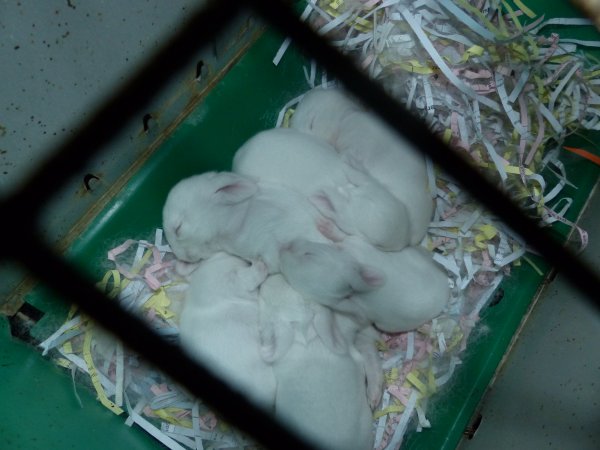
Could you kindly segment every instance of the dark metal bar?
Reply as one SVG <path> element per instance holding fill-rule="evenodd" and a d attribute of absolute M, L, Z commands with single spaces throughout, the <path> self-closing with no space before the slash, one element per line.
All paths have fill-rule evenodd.
<path fill-rule="evenodd" d="M 291 37 L 296 44 L 344 84 L 346 88 L 370 107 L 397 132 L 406 138 L 460 183 L 475 198 L 496 214 L 514 231 L 520 235 L 570 281 L 575 288 L 581 291 L 594 306 L 600 309 L 600 276 L 573 253 L 558 243 L 532 219 L 528 218 L 518 206 L 508 197 L 490 182 L 464 157 L 431 133 L 424 122 L 413 115 L 387 94 L 381 86 L 368 78 L 363 71 L 359 70 L 352 60 L 338 51 L 298 18 L 292 9 L 280 0 L 245 0 L 255 9 L 275 28 L 283 34 Z"/>
<path fill-rule="evenodd" d="M 155 334 L 137 317 L 125 311 L 94 288 L 93 284 L 52 251 L 36 234 L 34 218 L 46 201 L 78 170 L 121 130 L 127 120 L 141 114 L 153 93 L 159 91 L 173 73 L 190 61 L 194 51 L 198 50 L 227 25 L 241 10 L 236 1 L 214 1 L 197 12 L 183 28 L 104 103 L 89 120 L 80 126 L 76 134 L 53 150 L 50 157 L 26 182 L 20 191 L 0 203 L 0 218 L 23 217 L 23 211 L 29 216 L 18 223 L 5 220 L 0 221 L 0 230 L 11 237 L 0 258 L 13 257 L 51 289 L 76 304 L 106 329 L 114 334 L 133 350 L 204 401 L 227 421 L 268 448 L 289 448 L 308 449 L 313 447 L 289 431 L 271 416 L 256 407 L 201 365 L 192 360 L 178 347 L 168 343 Z"/>
<path fill-rule="evenodd" d="M 121 308 L 118 302 L 109 299 L 98 291 L 91 282 L 61 257 L 54 254 L 40 239 L 33 236 L 20 243 L 20 251 L 15 254 L 23 265 L 58 295 L 73 301 L 99 324 L 120 339 L 130 348 L 147 361 L 159 368 L 174 381 L 184 386 L 194 395 L 200 398 L 225 420 L 256 440 L 260 444 L 271 449 L 314 449 L 294 433 L 289 431 L 271 415 L 259 409 L 202 365 L 189 358 L 179 346 L 169 343 L 153 332 L 139 317 Z"/>

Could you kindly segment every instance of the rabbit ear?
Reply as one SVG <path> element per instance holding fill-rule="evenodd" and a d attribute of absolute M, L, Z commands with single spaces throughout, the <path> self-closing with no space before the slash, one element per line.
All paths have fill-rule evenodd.
<path fill-rule="evenodd" d="M 223 181 L 214 191 L 215 196 L 220 203 L 230 205 L 240 203 L 246 200 L 256 194 L 258 187 L 254 181 L 245 179 L 240 177 L 228 176 Z"/>
<path fill-rule="evenodd" d="M 277 342 L 275 330 L 272 324 L 262 324 L 259 328 L 259 352 L 264 362 L 270 363 L 274 362 L 278 357 L 277 346 Z"/>
<path fill-rule="evenodd" d="M 364 184 L 368 182 L 372 182 L 373 178 L 368 172 L 363 162 L 355 157 L 351 155 L 345 154 L 344 159 L 343 171 L 347 181 L 353 185 L 358 186 Z"/>
<path fill-rule="evenodd" d="M 351 288 L 357 292 L 363 292 L 373 290 L 383 285 L 386 280 L 385 274 L 377 268 L 366 265 L 360 265 L 357 271 L 358 276 L 351 280 Z"/>
<path fill-rule="evenodd" d="M 294 331 L 291 327 L 284 324 L 278 324 L 273 321 L 264 321 L 259 324 L 259 343 L 260 341 L 259 351 L 260 355 L 264 362 L 269 363 L 273 363 L 281 359 L 288 351 L 293 344 L 294 340 Z"/>
<path fill-rule="evenodd" d="M 338 221 L 337 212 L 334 204 L 331 199 L 331 195 L 324 190 L 319 190 L 318 192 L 310 196 L 309 200 L 316 208 L 323 217 L 318 219 L 317 220 L 317 229 L 326 238 L 334 242 L 340 242 L 348 235 L 339 226 Z"/>
<path fill-rule="evenodd" d="M 320 190 L 315 194 L 310 196 L 309 199 L 312 204 L 326 217 L 331 219 L 335 218 L 336 209 L 331 199 L 329 194 L 324 190 Z"/>
<path fill-rule="evenodd" d="M 259 352 L 263 361 L 269 363 L 274 363 L 283 357 L 294 343 L 294 331 L 289 322 L 282 321 L 278 314 L 277 308 L 273 303 L 274 299 L 272 294 L 265 296 L 259 295 L 258 301 L 259 315 L 258 323 L 259 339 Z M 266 291 L 274 290 L 273 286 L 266 285 Z"/>
<path fill-rule="evenodd" d="M 338 192 L 334 189 L 322 189 L 310 197 L 310 200 L 323 216 L 331 220 L 343 231 L 349 234 L 356 234 L 355 228 L 352 224 L 353 220 L 352 216 L 351 197 L 348 193 L 342 193 Z"/>
<path fill-rule="evenodd" d="M 314 316 L 313 323 L 317 334 L 328 349 L 337 354 L 346 354 L 348 351 L 348 344 L 339 328 L 332 310 L 323 306 Z"/>
<path fill-rule="evenodd" d="M 347 227 L 344 230 L 340 225 L 341 221 L 333 199 L 335 196 L 331 193 L 324 190 L 320 190 L 315 194 L 310 196 L 309 199 L 323 217 L 317 221 L 317 228 L 322 235 L 334 242 L 340 242 L 349 234 Z"/>

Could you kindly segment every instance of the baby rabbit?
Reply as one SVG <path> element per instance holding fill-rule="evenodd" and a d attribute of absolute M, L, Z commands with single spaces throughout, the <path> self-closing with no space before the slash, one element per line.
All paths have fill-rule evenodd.
<path fill-rule="evenodd" d="M 319 88 L 314 88 L 306 93 L 300 102 L 290 120 L 290 127 L 297 130 L 323 138 L 334 147 L 338 138 L 342 121 L 347 114 L 356 111 L 362 111 L 363 109 L 359 104 L 350 99 L 341 89 L 333 88 L 329 89 Z"/>
<path fill-rule="evenodd" d="M 426 166 L 424 158 L 416 148 L 390 128 L 375 115 L 356 105 L 352 107 L 352 102 L 341 89 L 314 89 L 306 94 L 299 104 L 291 120 L 291 127 L 328 140 L 344 159 L 362 167 L 385 186 L 406 208 L 410 223 L 409 244 L 416 245 L 423 239 L 433 212 L 433 202 L 428 187 Z"/>
<path fill-rule="evenodd" d="M 281 248 L 280 257 L 280 269 L 287 281 L 308 299 L 329 307 L 337 308 L 341 299 L 376 290 L 385 284 L 387 279 L 385 272 L 374 266 L 359 263 L 350 253 L 340 246 L 322 245 L 302 239 L 295 239 Z M 297 266 L 301 263 L 302 267 Z"/>
<path fill-rule="evenodd" d="M 342 161 L 332 146 L 317 137 L 292 129 L 276 128 L 261 132 L 249 139 L 236 153 L 233 163 L 233 171 L 252 178 L 282 184 L 295 189 L 311 199 L 315 206 L 340 229 L 348 234 L 357 234 L 362 236 L 374 245 L 385 250 L 398 250 L 407 246 L 409 235 L 409 216 L 406 208 L 384 185 L 364 171 L 359 170 Z"/>
<path fill-rule="evenodd" d="M 258 185 L 249 179 L 225 172 L 208 172 L 181 180 L 170 190 L 163 208 L 163 227 L 168 243 L 178 259 L 186 262 L 193 263 L 209 257 L 222 249 L 221 236 L 227 236 L 238 231 L 247 214 L 250 200 L 258 191 Z"/>
<path fill-rule="evenodd" d="M 434 206 L 432 196 L 429 191 L 427 173 L 424 157 L 406 140 L 397 135 L 375 116 L 366 112 L 354 112 L 346 117 L 342 124 L 336 146 L 344 157 L 361 164 L 365 170 L 387 187 L 392 194 L 406 206 L 410 223 L 410 244 L 415 245 L 419 244 L 425 235 L 433 214 Z"/>
<path fill-rule="evenodd" d="M 275 399 L 275 415 L 293 429 L 321 448 L 336 450 L 370 450 L 373 444 L 372 419 L 367 397 L 365 360 L 354 345 L 355 339 L 359 326 L 347 317 L 340 317 L 341 322 L 346 321 L 342 326 L 337 326 L 338 316 L 332 324 L 349 345 L 346 352 L 333 352 L 320 336 L 324 330 L 317 329 L 318 325 L 328 322 L 332 316 L 329 309 L 316 303 L 307 302 L 287 284 L 281 275 L 274 275 L 269 277 L 261 287 L 260 292 L 261 311 L 274 308 L 275 312 L 270 317 L 280 328 L 270 345 L 285 347 L 269 353 L 276 355 L 272 360 L 277 385 Z M 378 379 L 381 387 L 382 372 L 380 366 L 368 369 L 379 372 L 371 381 Z M 323 313 L 327 319 L 321 321 Z"/>
<path fill-rule="evenodd" d="M 180 335 L 181 345 L 191 356 L 196 358 L 254 402 L 268 411 L 273 411 L 276 385 L 272 367 L 261 359 L 259 348 L 259 330 L 258 287 L 266 277 L 266 268 L 260 263 L 250 264 L 237 257 L 221 252 L 200 263 L 199 267 L 190 276 L 190 282 L 180 320 Z"/>
<path fill-rule="evenodd" d="M 426 250 L 420 247 L 410 246 L 398 252 L 381 252 L 359 238 L 349 237 L 336 247 L 332 245 L 312 242 L 305 240 L 297 240 L 282 248 L 281 257 L 281 272 L 293 287 L 308 299 L 326 304 L 337 310 L 361 315 L 381 330 L 387 332 L 399 332 L 414 329 L 441 313 L 449 298 L 449 288 L 447 276 L 433 260 Z M 364 270 L 364 264 L 368 264 L 369 271 L 379 280 L 375 289 L 359 290 L 348 287 L 356 282 L 357 274 Z M 341 294 L 336 303 L 333 297 L 336 293 Z"/>
<path fill-rule="evenodd" d="M 318 242 L 330 242 L 318 230 L 335 228 L 328 220 L 322 217 L 310 202 L 300 194 L 288 188 L 257 182 L 241 175 L 227 172 L 208 172 L 182 180 L 171 189 L 163 209 L 163 224 L 166 237 L 174 253 L 180 260 L 191 263 L 204 259 L 219 251 L 224 251 L 251 261 L 262 260 L 270 273 L 278 272 L 280 247 L 301 235 Z"/>

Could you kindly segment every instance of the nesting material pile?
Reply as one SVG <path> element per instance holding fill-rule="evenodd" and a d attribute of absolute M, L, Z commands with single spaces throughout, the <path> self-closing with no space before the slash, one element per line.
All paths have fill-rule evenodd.
<path fill-rule="evenodd" d="M 600 130 L 600 98 L 597 93 L 599 68 L 577 53 L 578 46 L 599 44 L 563 39 L 558 34 L 542 35 L 545 25 L 584 25 L 589 22 L 578 19 L 543 19 L 517 0 L 514 8 L 504 1 L 431 0 L 427 1 L 386 0 L 352 1 L 310 1 L 303 16 L 379 80 L 412 111 L 422 116 L 446 141 L 468 153 L 486 173 L 503 185 L 513 197 L 548 225 L 560 220 L 577 229 L 582 246 L 587 240 L 586 233 L 562 217 L 572 202 L 560 194 L 569 182 L 558 156 L 564 138 L 578 128 Z M 407 430 L 436 426 L 426 418 L 429 399 L 452 379 L 482 309 L 513 264 L 521 264 L 527 247 L 442 173 L 430 164 L 428 168 L 430 187 L 436 207 L 424 244 L 447 271 L 453 295 L 444 314 L 412 332 L 381 336 L 380 347 L 386 382 L 381 404 L 374 416 L 375 448 L 399 449 Z M 208 409 L 98 330 L 91 320 L 72 311 L 66 323 L 41 345 L 44 353 L 52 351 L 58 364 L 88 378 L 102 403 L 116 414 L 127 413 L 126 424 L 136 423 L 169 448 L 222 448 L 241 447 L 252 444 L 219 420 Z M 115 266 L 99 284 L 110 297 L 143 316 L 163 337 L 178 338 L 178 316 L 186 285 L 172 270 L 173 258 L 158 229 L 153 243 L 131 240 L 109 252 L 108 258 Z M 282 125 L 293 111 L 294 100 L 282 110 L 278 125 Z M 316 86 L 316 65 L 305 70 L 310 87 Z M 283 57 L 285 45 L 274 61 Z M 530 25 L 519 24 L 525 16 Z"/>
<path fill-rule="evenodd" d="M 468 153 L 481 168 L 510 191 L 512 196 L 548 224 L 559 220 L 574 226 L 563 218 L 571 199 L 558 197 L 567 182 L 564 168 L 557 157 L 565 137 L 580 130 L 600 130 L 598 84 L 599 66 L 596 61 L 580 52 L 581 47 L 600 47 L 600 42 L 561 38 L 559 34 L 544 35 L 543 30 L 549 26 L 590 26 L 591 20 L 575 18 L 557 18 L 545 20 L 544 15 L 538 16 L 521 1 L 514 2 L 516 9 L 507 1 L 425 0 L 316 1 L 310 0 L 302 17 L 310 22 L 336 46 L 349 55 L 375 79 L 379 81 L 410 110 L 424 119 L 446 141 Z M 305 73 L 312 87 L 318 82 L 315 64 Z M 288 44 L 287 40 L 273 61 L 278 64 Z M 549 181 L 540 174 L 547 167 L 554 175 Z M 581 241 L 585 244 L 586 234 L 579 229 Z"/>
<path fill-rule="evenodd" d="M 545 19 L 543 15 L 538 16 L 521 1 L 487 0 L 349 0 L 310 0 L 301 16 L 384 86 L 413 113 L 423 118 L 433 131 L 454 147 L 466 152 L 491 179 L 498 182 L 516 201 L 547 225 L 560 221 L 576 229 L 581 249 L 587 244 L 587 233 L 564 217 L 573 200 L 560 194 L 568 183 L 565 169 L 558 157 L 566 137 L 580 130 L 600 130 L 598 84 L 599 64 L 579 51 L 583 47 L 599 47 L 600 42 L 561 38 L 558 33 L 543 34 L 546 26 L 588 26 L 593 23 L 587 19 L 569 18 Z M 435 252 L 435 259 L 446 268 L 454 291 L 450 306 L 444 314 L 417 331 L 384 338 L 383 351 L 387 387 L 377 419 L 376 448 L 396 448 L 400 446 L 411 417 L 416 416 L 418 430 L 431 426 L 425 415 L 427 399 L 450 379 L 481 309 L 514 263 L 519 265 L 527 247 L 522 242 L 443 174 L 430 166 L 429 176 L 437 207 L 424 245 Z M 314 63 L 305 72 L 310 87 L 318 84 L 318 69 Z M 274 60 L 275 65 L 282 58 L 289 41 L 285 41 Z M 286 114 L 282 111 L 279 123 L 286 123 Z M 320 80 L 326 87 L 329 83 L 325 74 Z"/>

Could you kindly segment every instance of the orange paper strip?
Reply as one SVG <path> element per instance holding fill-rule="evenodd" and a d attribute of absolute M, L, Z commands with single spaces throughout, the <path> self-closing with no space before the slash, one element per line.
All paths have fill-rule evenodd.
<path fill-rule="evenodd" d="M 579 148 L 563 146 L 564 149 L 587 159 L 593 162 L 598 165 L 600 165 L 600 156 L 594 154 L 585 150 Z"/>

